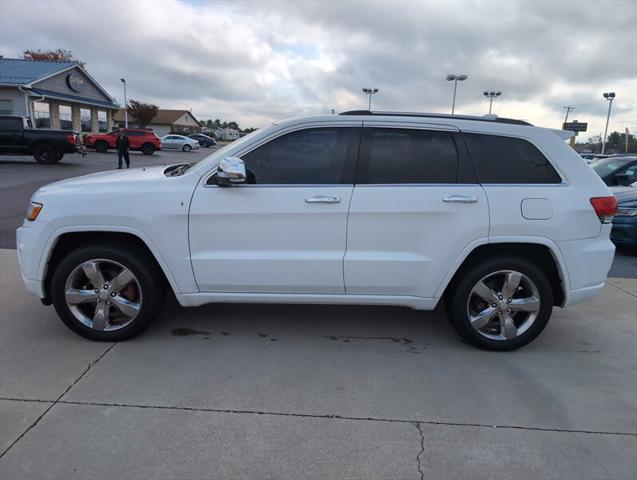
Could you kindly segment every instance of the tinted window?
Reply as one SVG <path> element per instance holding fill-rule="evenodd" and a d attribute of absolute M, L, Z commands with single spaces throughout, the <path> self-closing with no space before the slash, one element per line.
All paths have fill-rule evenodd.
<path fill-rule="evenodd" d="M 21 118 L 0 118 L 0 130 L 22 130 L 23 126 L 23 122 Z"/>
<path fill-rule="evenodd" d="M 356 183 L 367 184 L 427 183 L 456 183 L 458 174 L 458 152 L 451 133 L 410 129 L 368 128 L 365 132 L 357 173 Z"/>
<path fill-rule="evenodd" d="M 248 183 L 263 184 L 335 184 L 352 182 L 352 166 L 348 152 L 352 132 L 352 128 L 318 128 L 298 131 L 287 134 L 273 140 L 242 157 L 245 164 L 248 176 Z"/>
<path fill-rule="evenodd" d="M 592 168 L 603 178 L 610 174 L 615 172 L 620 169 L 623 168 L 631 162 L 631 159 L 615 158 L 607 158 L 599 160 L 592 165 Z"/>
<path fill-rule="evenodd" d="M 143 136 L 144 134 L 145 133 L 141 131 L 127 130 L 126 129 L 125 134 L 128 136 Z"/>
<path fill-rule="evenodd" d="M 493 135 L 473 134 L 465 133 L 464 137 L 477 172 L 479 182 L 487 184 L 500 184 L 504 183 L 521 184 L 542 184 L 561 183 L 561 178 L 552 166 L 540 151 L 530 143 L 521 139 Z"/>

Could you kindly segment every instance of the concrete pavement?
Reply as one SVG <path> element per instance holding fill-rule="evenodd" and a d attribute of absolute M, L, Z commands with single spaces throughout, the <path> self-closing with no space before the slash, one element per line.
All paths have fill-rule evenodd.
<path fill-rule="evenodd" d="M 52 308 L 43 306 L 26 292 L 19 278 L 14 250 L 0 250 L 0 478 L 504 478 L 635 478 L 637 471 L 637 280 L 613 279 L 599 298 L 563 311 L 558 308 L 543 335 L 525 349 L 509 353 L 481 352 L 459 341 L 442 312 L 424 313 L 401 308 L 282 305 L 211 305 L 186 310 L 171 302 L 153 327 L 135 340 L 114 344 L 92 343 L 73 334 L 60 322 Z"/>

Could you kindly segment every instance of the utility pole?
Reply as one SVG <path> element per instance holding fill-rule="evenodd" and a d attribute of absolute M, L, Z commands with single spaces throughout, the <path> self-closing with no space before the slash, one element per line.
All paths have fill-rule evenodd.
<path fill-rule="evenodd" d="M 573 106 L 563 106 L 565 107 L 561 107 L 566 110 L 566 114 L 565 116 L 564 123 L 567 123 L 568 119 L 568 118 L 570 111 L 574 110 L 576 108 Z"/>
<path fill-rule="evenodd" d="M 602 147 L 601 154 L 605 154 L 605 149 L 607 133 L 610 115 L 611 111 L 612 103 L 615 97 L 615 92 L 610 92 L 606 93 L 603 93 L 603 97 L 607 100 L 609 100 L 609 105 L 606 123 L 604 134 L 604 136 L 602 140 Z"/>
<path fill-rule="evenodd" d="M 630 133 L 628 128 L 626 126 L 625 131 L 625 151 L 626 155 L 628 153 L 629 139 Z"/>

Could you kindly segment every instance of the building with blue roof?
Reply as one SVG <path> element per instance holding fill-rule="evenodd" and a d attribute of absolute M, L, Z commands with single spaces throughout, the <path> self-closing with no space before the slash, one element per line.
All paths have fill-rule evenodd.
<path fill-rule="evenodd" d="M 0 115 L 16 115 L 30 117 L 35 127 L 62 129 L 89 133 L 110 131 L 113 125 L 112 114 L 120 108 L 115 100 L 88 73 L 79 62 L 63 62 L 0 58 Z"/>

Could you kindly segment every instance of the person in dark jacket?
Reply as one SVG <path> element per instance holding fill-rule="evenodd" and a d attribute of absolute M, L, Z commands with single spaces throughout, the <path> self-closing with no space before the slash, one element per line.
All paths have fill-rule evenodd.
<path fill-rule="evenodd" d="M 116 142 L 116 146 L 118 154 L 118 169 L 122 169 L 122 158 L 124 158 L 126 163 L 126 168 L 130 168 L 130 163 L 129 152 L 130 144 L 128 136 L 126 136 L 123 130 L 119 130 Z"/>

